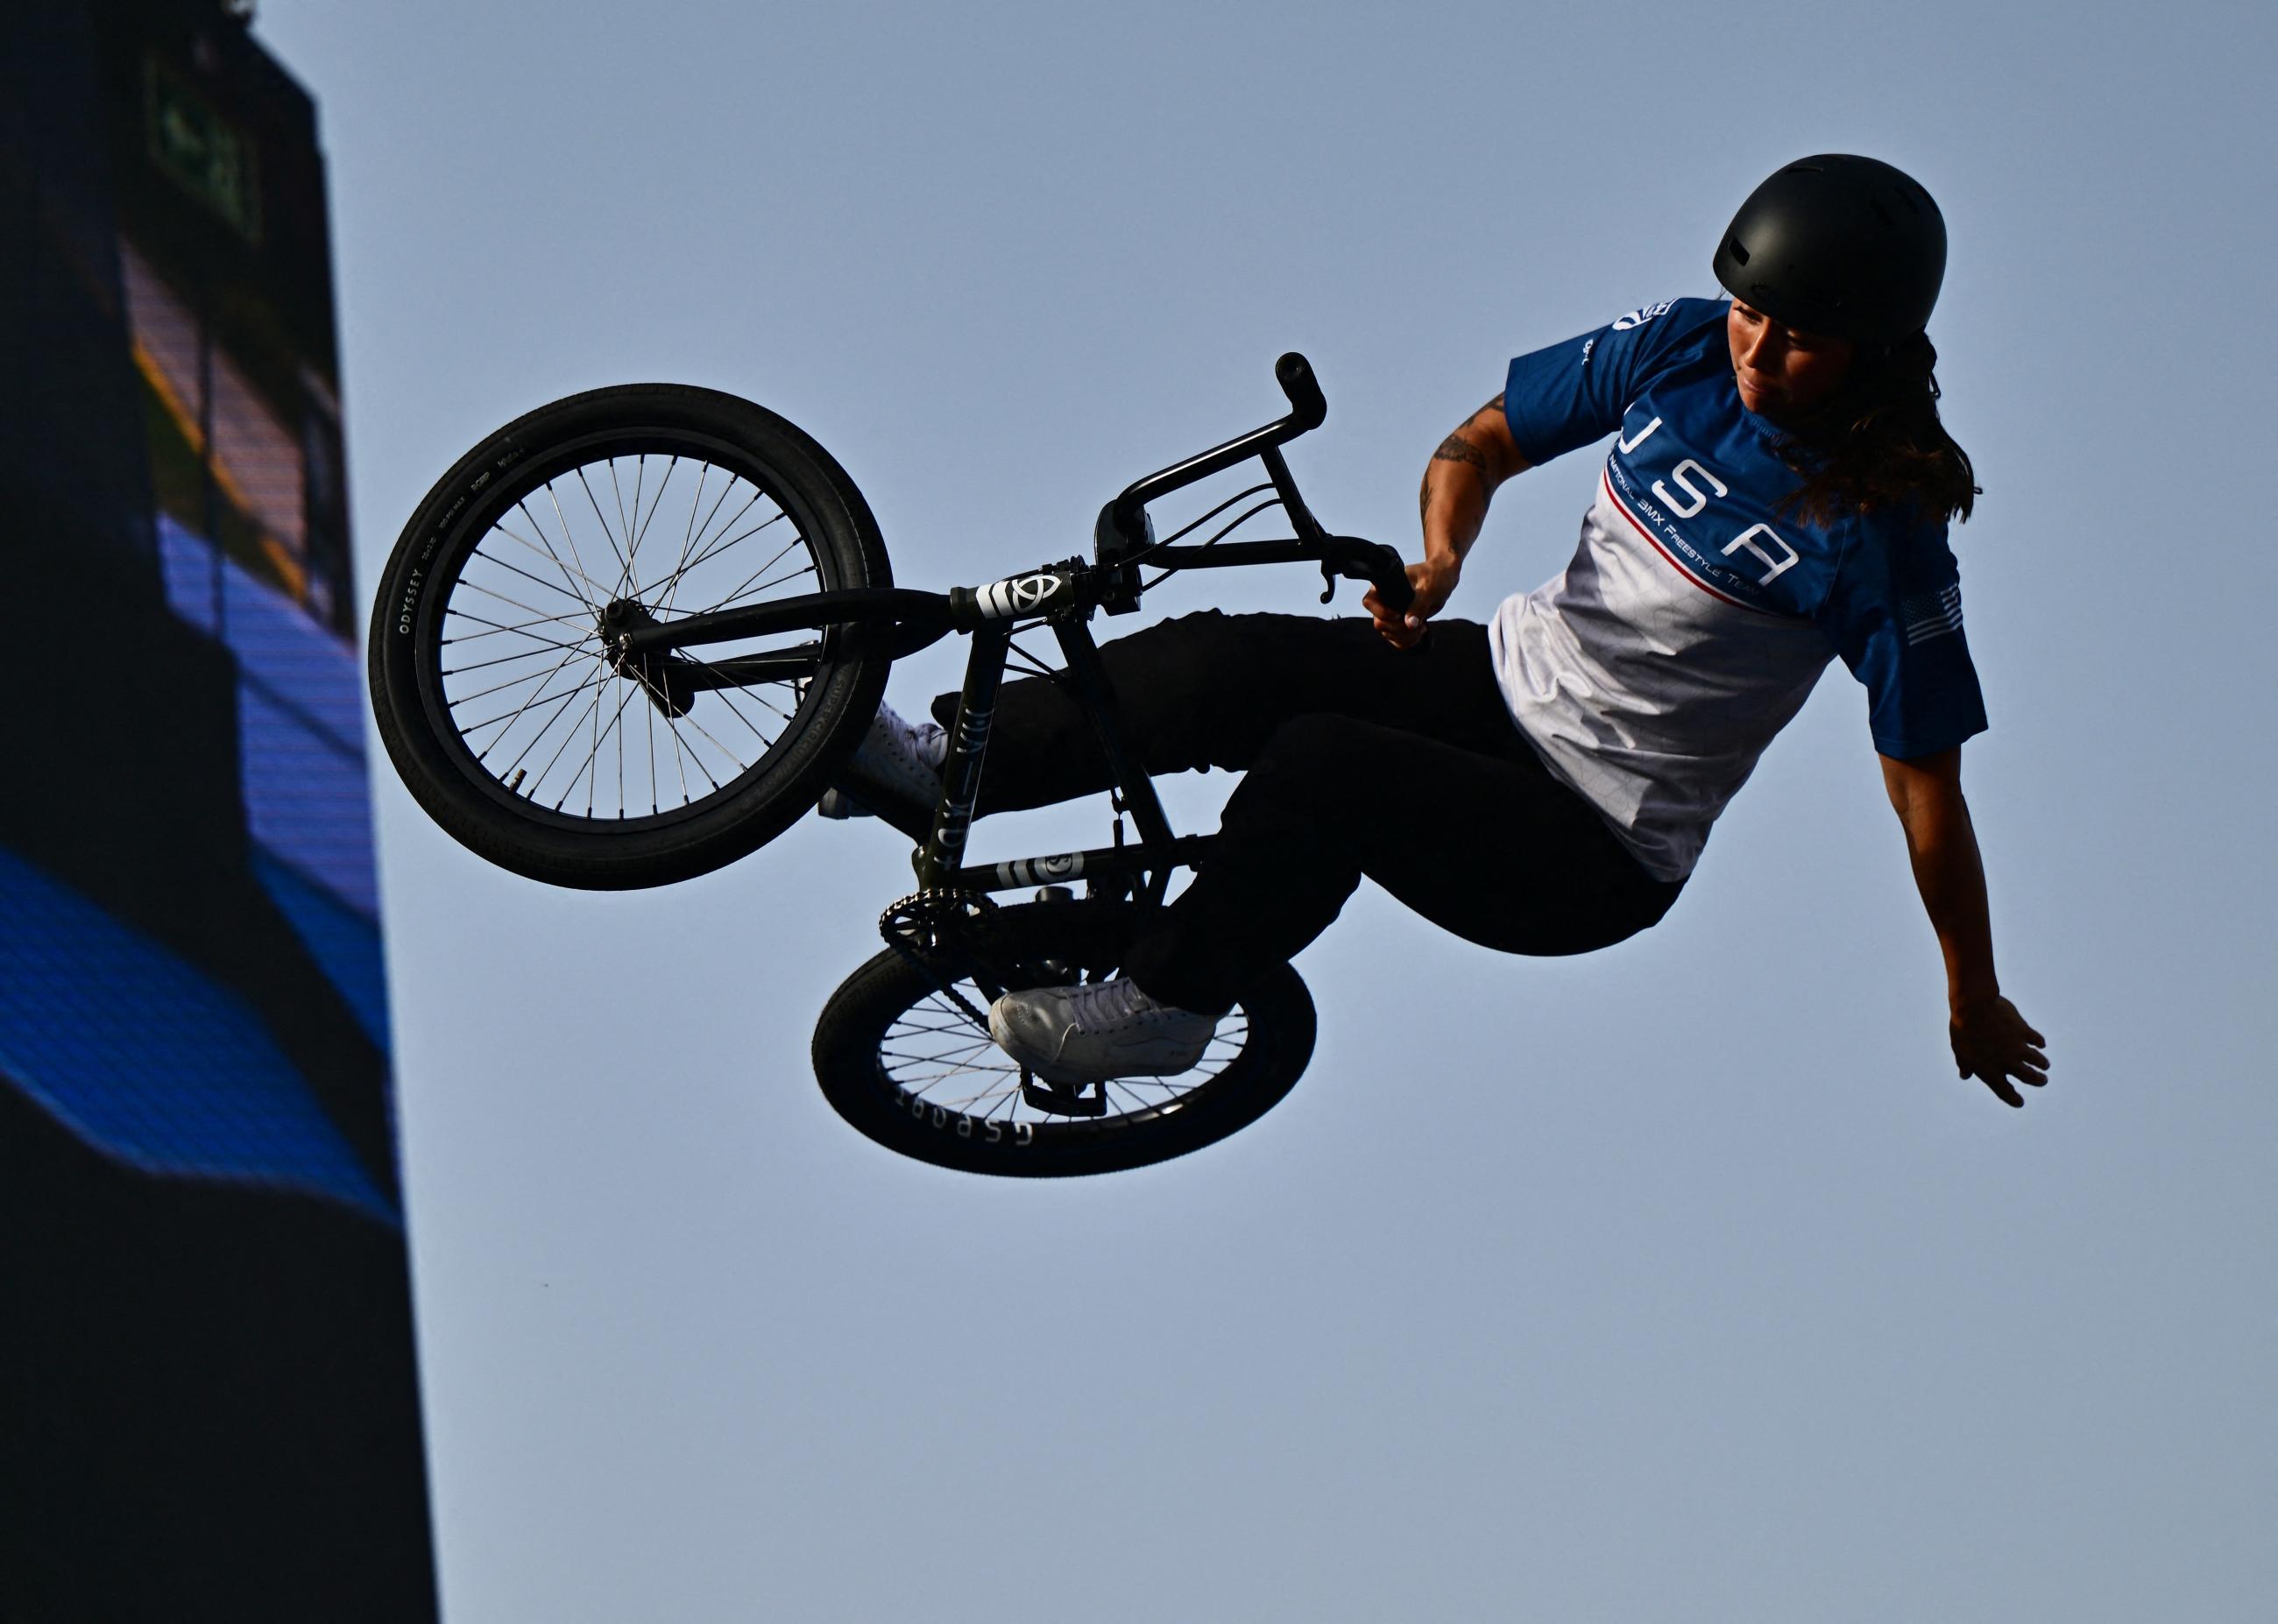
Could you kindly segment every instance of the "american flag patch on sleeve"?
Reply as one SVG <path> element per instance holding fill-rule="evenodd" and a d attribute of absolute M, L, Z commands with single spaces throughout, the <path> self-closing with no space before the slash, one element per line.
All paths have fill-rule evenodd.
<path fill-rule="evenodd" d="M 1900 608 L 1907 640 L 1910 645 L 1959 630 L 1963 623 L 1960 589 L 1958 583 L 1934 593 L 1917 594 L 1903 600 Z"/>

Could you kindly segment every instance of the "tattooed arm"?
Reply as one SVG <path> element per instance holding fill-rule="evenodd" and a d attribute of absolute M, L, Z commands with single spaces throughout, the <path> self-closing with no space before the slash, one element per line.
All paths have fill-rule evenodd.
<path fill-rule="evenodd" d="M 1425 560 L 1407 568 L 1416 598 L 1403 617 L 1388 614 L 1372 591 L 1365 600 L 1380 634 L 1395 647 L 1410 647 L 1421 638 L 1426 622 L 1445 605 L 1459 580 L 1463 560 L 1477 538 L 1494 492 L 1502 482 L 1529 466 L 1512 440 L 1500 393 L 1444 439 L 1427 464 L 1418 495 Z"/>

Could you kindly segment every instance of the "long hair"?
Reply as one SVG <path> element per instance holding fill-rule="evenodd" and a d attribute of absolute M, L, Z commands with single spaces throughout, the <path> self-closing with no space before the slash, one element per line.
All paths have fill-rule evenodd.
<path fill-rule="evenodd" d="M 1937 404 L 1941 393 L 1933 373 L 1938 354 L 1925 332 L 1917 332 L 1884 347 L 1861 346 L 1849 372 L 1826 405 L 1807 423 L 1797 425 L 1774 447 L 1802 483 L 1779 507 L 1811 523 L 1827 523 L 1841 515 L 1911 506 L 1922 516 L 1967 521 L 1977 493 L 1971 461 L 1940 423 Z"/>

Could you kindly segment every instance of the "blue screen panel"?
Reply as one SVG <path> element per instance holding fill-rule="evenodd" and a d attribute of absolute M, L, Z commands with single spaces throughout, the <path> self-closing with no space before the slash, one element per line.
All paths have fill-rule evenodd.
<path fill-rule="evenodd" d="M 294 1066 L 244 1000 L 6 848 L 0 848 L 0 1072 L 87 1142 L 109 1155 L 151 1171 L 287 1188 L 332 1200 L 392 1224 L 401 1223 L 394 1206 L 373 1184 Z"/>
<path fill-rule="evenodd" d="M 252 856 L 256 876 L 333 984 L 341 992 L 368 1038 L 385 1054 L 390 1047 L 382 941 L 374 919 L 342 903 L 338 896 L 265 849 L 256 846 Z"/>

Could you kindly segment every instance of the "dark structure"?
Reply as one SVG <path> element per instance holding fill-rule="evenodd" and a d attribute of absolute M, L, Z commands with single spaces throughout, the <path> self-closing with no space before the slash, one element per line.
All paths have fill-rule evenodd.
<path fill-rule="evenodd" d="M 390 1083 L 346 523 L 325 184 L 312 103 L 218 0 L 97 0 L 11 7 L 0 15 L 0 553 L 19 614 L 96 629 L 92 639 L 27 637 L 0 712 L 0 1619 L 415 1620 L 434 1616 L 434 1590 Z"/>

